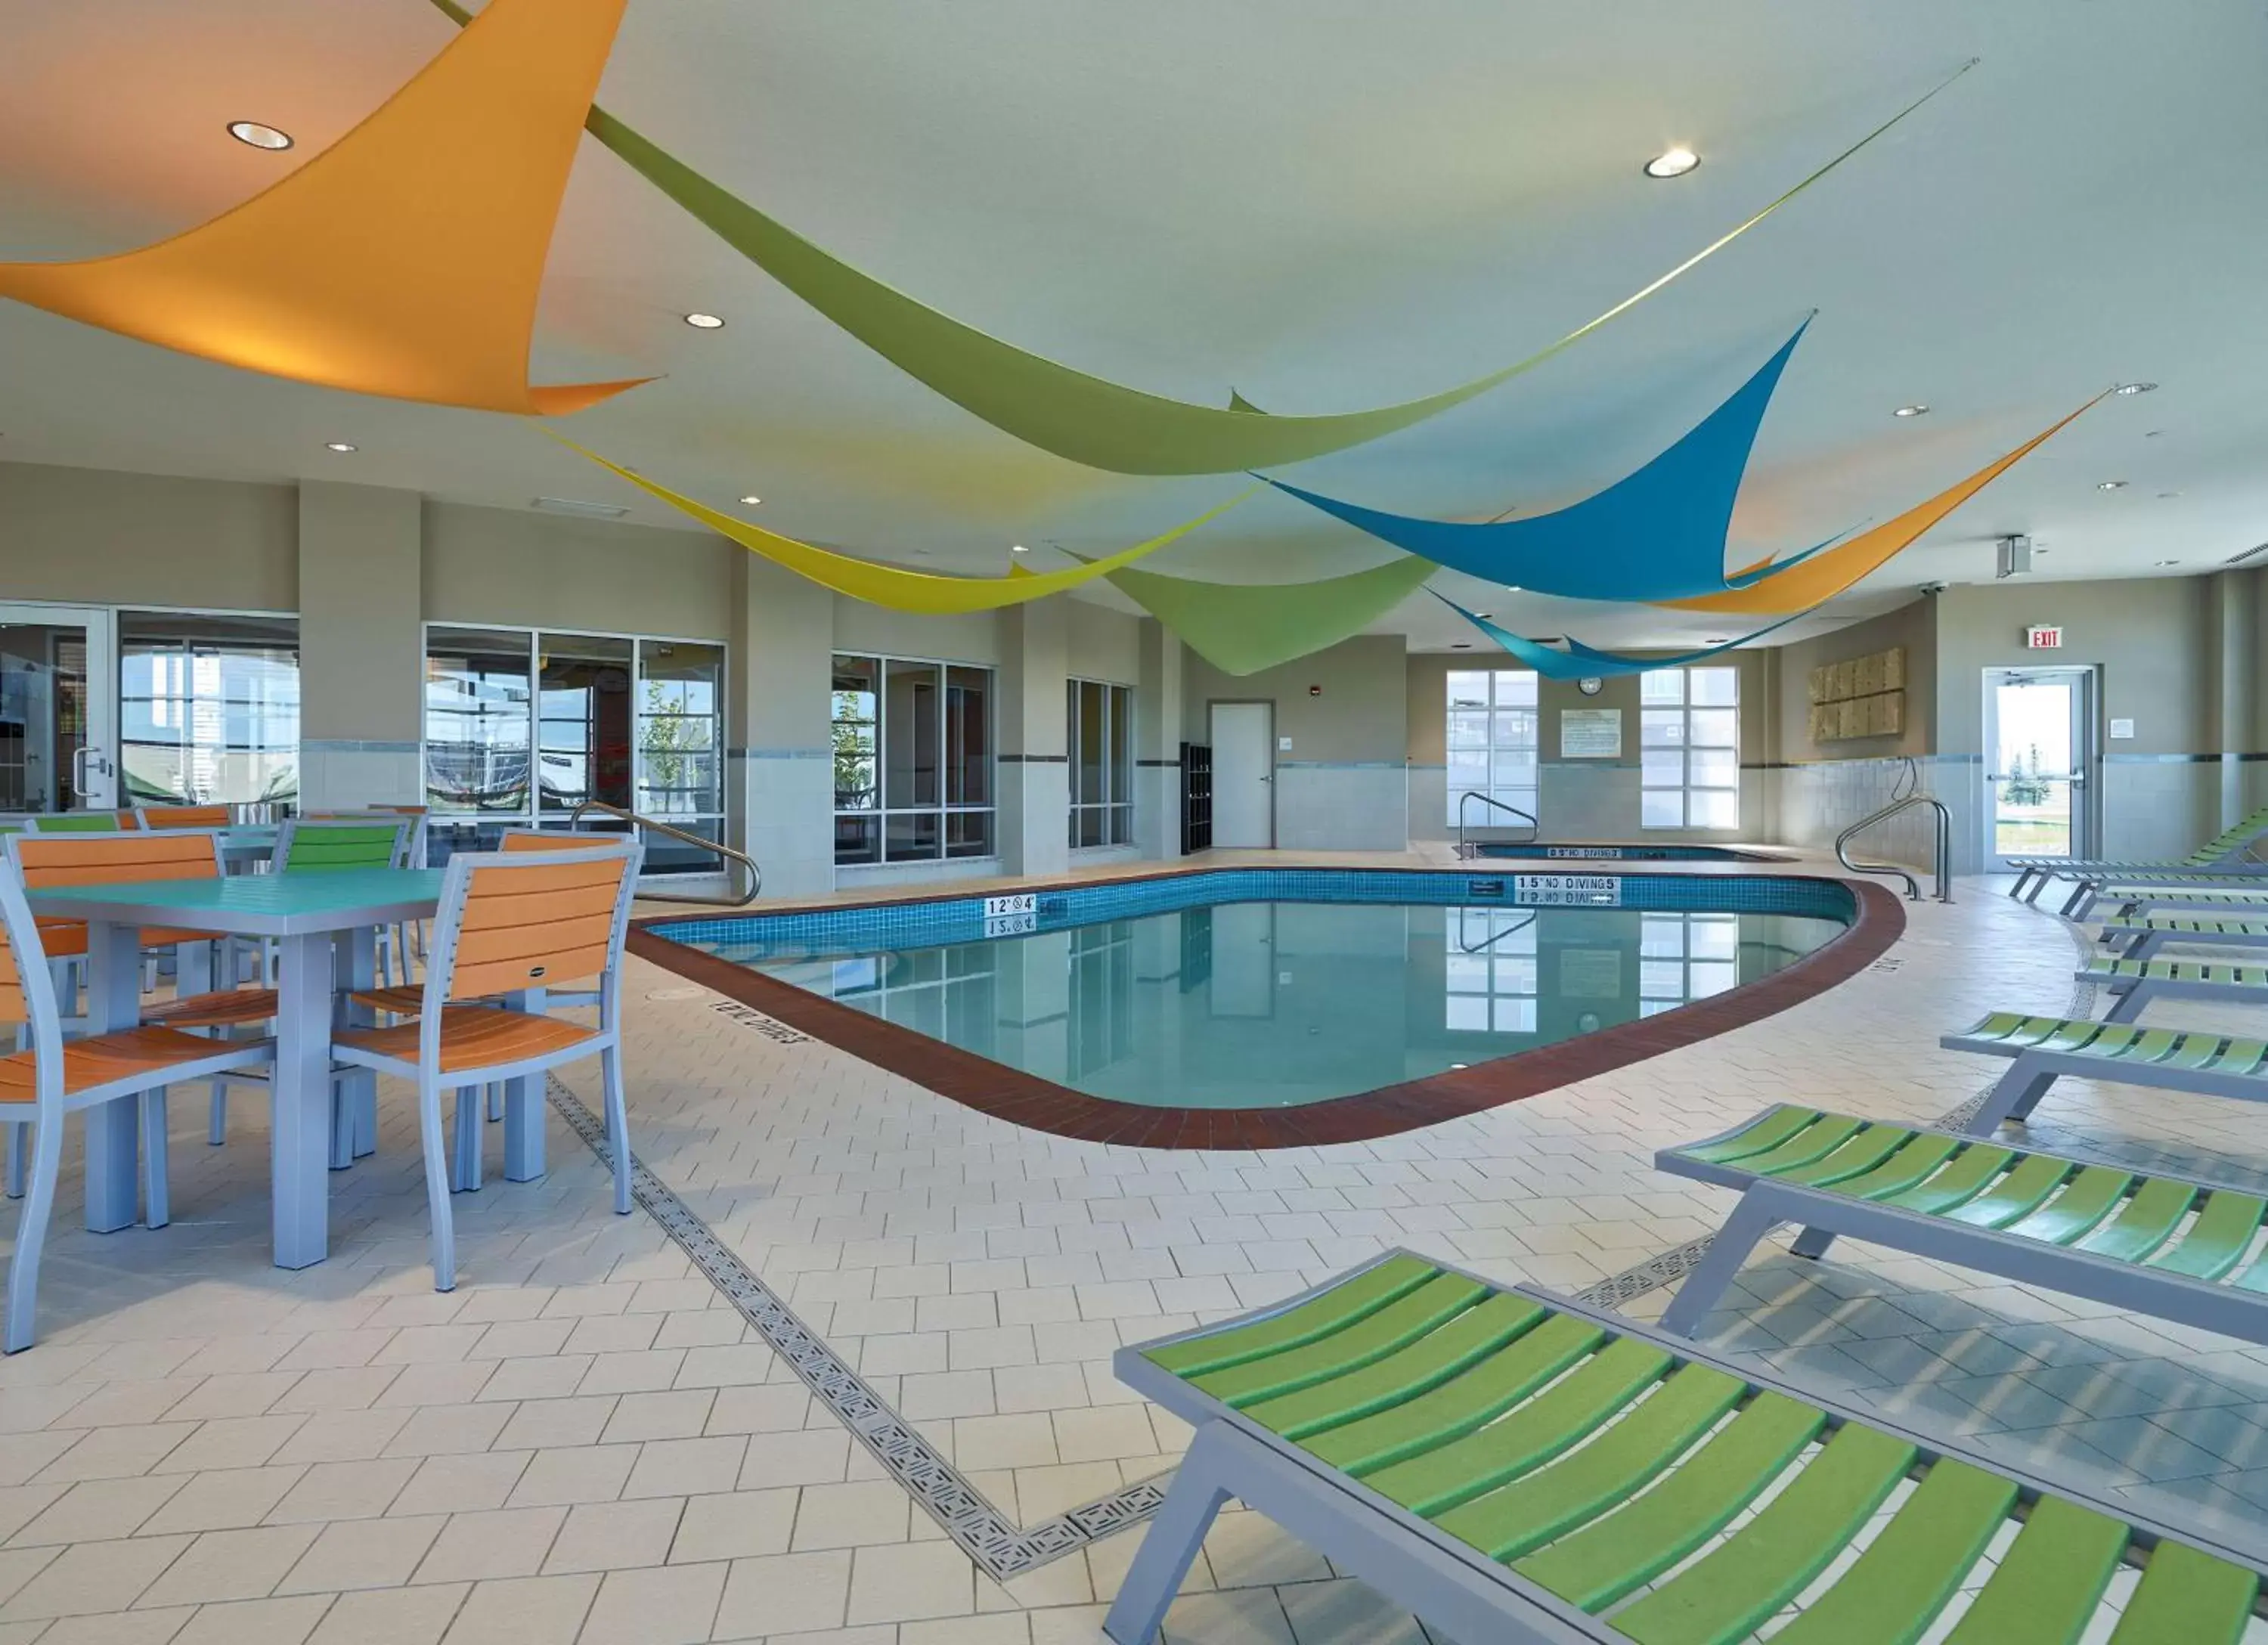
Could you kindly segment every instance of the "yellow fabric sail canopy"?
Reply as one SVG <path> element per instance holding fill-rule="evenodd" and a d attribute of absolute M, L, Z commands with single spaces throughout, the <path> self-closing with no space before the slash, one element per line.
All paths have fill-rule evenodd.
<path fill-rule="evenodd" d="M 935 615 L 990 610 L 1027 602 L 1103 577 L 1152 553 L 1206 524 L 1262 489 L 1256 485 L 1168 531 L 1117 553 L 1067 570 L 1035 573 L 1019 568 L 998 579 L 961 578 L 909 570 L 843 555 L 766 530 L 681 495 L 556 434 L 562 443 L 648 494 L 747 549 L 836 593 L 895 610 Z"/>
<path fill-rule="evenodd" d="M 142 249 L 82 262 L 0 264 L 0 295 L 133 338 L 269 375 L 376 395 L 518 414 L 571 413 L 646 379 L 532 388 L 527 380 L 530 343 L 545 261 L 574 154 L 627 0 L 495 0 L 423 69 L 360 124 L 267 189 L 210 222 Z"/>
<path fill-rule="evenodd" d="M 1837 546 L 1809 556 L 1783 572 L 1719 594 L 1650 602 L 1669 608 L 1717 613 L 1758 615 L 1803 612 L 1840 594 L 1893 559 L 1975 494 L 2102 399 L 2099 395 L 2031 439 L 1932 498 Z"/>

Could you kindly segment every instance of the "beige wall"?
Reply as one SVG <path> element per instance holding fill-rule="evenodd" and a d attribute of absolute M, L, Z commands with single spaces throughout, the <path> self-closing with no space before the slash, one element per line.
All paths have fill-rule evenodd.
<path fill-rule="evenodd" d="M 1931 596 L 1921 596 L 1893 611 L 1812 639 L 1796 642 L 1778 649 L 1779 671 L 1784 688 L 1778 695 L 1777 722 L 1780 759 L 1788 762 L 1878 758 L 1933 753 L 1937 687 L 1937 636 Z M 1809 731 L 1808 675 L 1813 668 L 1877 653 L 1899 645 L 1906 651 L 1904 728 L 1903 734 L 1814 742 Z"/>
<path fill-rule="evenodd" d="M 423 607 L 427 621 L 584 630 L 721 641 L 729 637 L 733 610 L 733 559 L 747 552 L 715 535 L 525 511 L 428 502 L 423 508 Z"/>
<path fill-rule="evenodd" d="M 298 501 L 294 486 L 189 479 L 20 463 L 0 463 L 0 599 L 288 612 L 298 609 Z"/>
<path fill-rule="evenodd" d="M 1074 598 L 1067 601 L 1069 673 L 1076 677 L 1135 685 L 1140 677 L 1139 638 L 1143 618 Z"/>
<path fill-rule="evenodd" d="M 1184 718 L 1189 741 L 1205 741 L 1208 702 L 1269 700 L 1274 704 L 1277 734 L 1292 737 L 1293 747 L 1279 754 L 1279 759 L 1306 763 L 1401 763 L 1408 757 L 1407 667 L 1405 643 L 1400 636 L 1359 636 L 1304 659 L 1250 675 L 1229 676 L 1192 654 L 1187 660 L 1183 682 Z"/>

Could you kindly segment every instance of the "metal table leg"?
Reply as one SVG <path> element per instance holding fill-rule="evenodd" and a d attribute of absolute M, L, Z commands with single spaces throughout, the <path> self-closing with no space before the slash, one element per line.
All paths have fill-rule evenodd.
<path fill-rule="evenodd" d="M 294 1270 L 324 1260 L 328 1254 L 328 1183 L 332 1125 L 331 1077 L 332 940 L 327 933 L 279 938 L 277 1042 L 272 1079 L 271 1166 L 274 1259 L 277 1266 Z"/>
<path fill-rule="evenodd" d="M 92 1232 L 109 1232 L 132 1225 L 137 1215 L 138 1099 L 129 1095 L 85 1110 L 85 1226 Z M 89 929 L 87 1020 L 90 1035 L 128 1029 L 138 1024 L 140 1011 L 139 926 L 92 923 Z"/>

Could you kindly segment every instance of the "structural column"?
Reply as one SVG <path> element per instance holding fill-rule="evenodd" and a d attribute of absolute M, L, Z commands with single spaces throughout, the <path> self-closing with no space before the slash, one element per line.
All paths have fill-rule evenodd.
<path fill-rule="evenodd" d="M 2250 750 L 2252 740 L 2254 624 L 2253 589 L 2245 573 L 2224 570 L 2211 578 L 2208 597 L 2208 645 L 2213 687 L 2213 747 L 2219 754 L 2218 830 L 2231 827 L 2249 811 L 2244 755 Z"/>
<path fill-rule="evenodd" d="M 751 554 L 742 554 L 734 568 L 726 788 L 729 837 L 758 860 L 767 896 L 821 895 L 833 889 L 833 781 L 830 696 L 835 594 Z"/>
<path fill-rule="evenodd" d="M 1001 613 L 998 764 L 999 846 L 1005 872 L 1012 875 L 1057 874 L 1068 870 L 1069 788 L 1066 685 L 1068 675 L 1067 605 L 1061 595 L 1009 608 Z"/>
<path fill-rule="evenodd" d="M 424 660 L 422 630 L 422 495 L 411 491 L 308 480 L 298 487 L 298 556 L 301 654 L 300 805 L 303 808 L 348 808 L 376 803 L 415 804 L 423 797 L 419 756 Z"/>
<path fill-rule="evenodd" d="M 1183 647 L 1177 636 L 1154 617 L 1145 617 L 1140 621 L 1138 640 L 1138 676 L 1135 700 L 1135 836 L 1140 856 L 1148 859 L 1172 859 L 1182 856 L 1181 816 L 1183 787 L 1179 754 L 1183 727 L 1182 685 Z"/>

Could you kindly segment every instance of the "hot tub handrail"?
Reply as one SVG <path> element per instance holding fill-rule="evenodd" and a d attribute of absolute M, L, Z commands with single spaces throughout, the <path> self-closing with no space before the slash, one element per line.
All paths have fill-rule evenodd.
<path fill-rule="evenodd" d="M 1526 919 L 1516 925 L 1508 926 L 1476 944 L 1466 942 L 1462 931 L 1465 916 L 1474 910 L 1461 906 L 1457 911 L 1460 931 L 1455 941 L 1462 954 L 1468 955 L 1485 951 L 1509 936 L 1528 929 L 1535 925 L 1540 911 L 1529 910 Z"/>
<path fill-rule="evenodd" d="M 1953 901 L 1950 880 L 1950 811 L 1944 802 L 1927 792 L 1911 792 L 1846 827 L 1837 836 L 1833 845 L 1837 861 L 1846 869 L 1855 873 L 1897 877 L 1904 881 L 1908 900 L 1920 900 L 1919 882 L 1911 872 L 1896 864 L 1854 861 L 1847 851 L 1851 840 L 1860 832 L 1910 809 L 1926 806 L 1935 813 L 1933 871 L 1936 900 L 1948 904 Z"/>
<path fill-rule="evenodd" d="M 1520 844 L 1533 844 L 1540 836 L 1540 822 L 1533 815 L 1483 792 L 1468 790 L 1459 797 L 1457 856 L 1461 860 L 1473 856 L 1476 851 L 1468 841 L 1469 822 L 1467 808 L 1471 801 L 1476 800 L 1523 820 L 1530 830 L 1529 839 Z"/>

